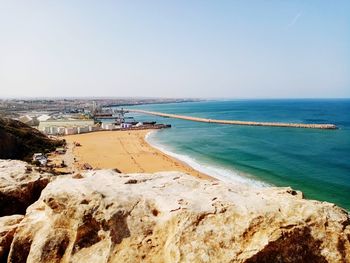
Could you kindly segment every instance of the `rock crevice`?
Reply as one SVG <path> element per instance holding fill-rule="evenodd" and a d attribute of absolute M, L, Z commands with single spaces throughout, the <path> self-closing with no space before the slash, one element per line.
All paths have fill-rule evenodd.
<path fill-rule="evenodd" d="M 0 217 L 15 214 L 25 214 L 27 207 L 39 199 L 42 190 L 43 190 L 53 177 L 52 174 L 46 173 L 41 173 L 34 170 L 28 171 L 28 164 L 20 161 L 0 160 Z"/>

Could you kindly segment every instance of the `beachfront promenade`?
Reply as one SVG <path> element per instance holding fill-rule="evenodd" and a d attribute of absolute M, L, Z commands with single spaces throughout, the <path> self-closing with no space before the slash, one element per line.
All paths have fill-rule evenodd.
<path fill-rule="evenodd" d="M 224 124 L 235 125 L 258 126 L 281 127 L 301 128 L 324 129 L 337 129 L 337 126 L 333 124 L 313 124 L 295 123 L 291 123 L 269 122 L 256 122 L 250 121 L 228 120 L 223 120 L 211 119 L 195 117 L 180 115 L 172 114 L 157 112 L 141 110 L 132 109 L 128 109 L 129 112 L 133 112 L 138 113 L 154 115 L 164 117 L 181 119 L 191 121 L 210 123 Z"/>

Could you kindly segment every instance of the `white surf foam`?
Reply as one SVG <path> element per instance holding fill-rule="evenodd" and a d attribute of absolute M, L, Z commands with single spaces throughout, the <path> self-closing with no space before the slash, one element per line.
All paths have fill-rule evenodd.
<path fill-rule="evenodd" d="M 205 164 L 201 163 L 194 158 L 183 154 L 179 154 L 169 150 L 168 147 L 165 146 L 156 141 L 153 134 L 157 131 L 151 131 L 145 136 L 145 140 L 154 147 L 166 154 L 175 158 L 185 163 L 194 169 L 203 173 L 211 176 L 223 181 L 248 185 L 256 187 L 266 187 L 271 185 L 266 183 L 252 178 L 249 174 L 243 173 L 239 171 L 228 169 L 210 164 Z"/>

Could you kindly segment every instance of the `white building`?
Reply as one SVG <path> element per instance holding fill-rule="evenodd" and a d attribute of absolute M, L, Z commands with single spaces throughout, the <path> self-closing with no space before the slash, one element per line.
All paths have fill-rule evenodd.
<path fill-rule="evenodd" d="M 135 127 L 139 127 L 143 126 L 143 123 L 142 122 L 138 122 L 135 126 Z"/>
<path fill-rule="evenodd" d="M 56 126 L 57 127 L 77 127 L 92 126 L 94 125 L 94 121 L 93 120 L 89 120 L 71 119 L 61 119 L 59 120 L 54 120 L 40 121 L 38 129 L 42 131 L 46 127 Z"/>
<path fill-rule="evenodd" d="M 102 123 L 101 128 L 105 130 L 114 130 L 115 128 L 115 124 L 111 123 Z"/>
<path fill-rule="evenodd" d="M 36 119 L 40 122 L 45 121 L 49 121 L 47 120 L 51 119 L 51 116 L 45 114 L 40 116 Z"/>
<path fill-rule="evenodd" d="M 89 132 L 89 126 L 85 126 L 83 127 L 77 127 L 77 132 L 78 134 L 85 133 Z"/>
<path fill-rule="evenodd" d="M 89 132 L 97 131 L 100 130 L 100 127 L 94 126 L 88 126 Z"/>
<path fill-rule="evenodd" d="M 57 134 L 60 135 L 64 135 L 65 133 L 65 127 L 58 127 L 57 130 Z"/>
<path fill-rule="evenodd" d="M 78 133 L 78 128 L 80 128 L 80 133 L 89 132 L 89 126 L 93 126 L 95 121 L 91 120 L 67 119 L 62 119 L 60 120 L 54 120 L 40 121 L 38 129 L 41 131 L 46 134 L 55 135 L 63 135 L 68 133 L 69 134 L 74 134 Z"/>
<path fill-rule="evenodd" d="M 50 134 L 50 127 L 44 127 L 42 131 L 44 134 Z"/>
<path fill-rule="evenodd" d="M 58 134 L 58 127 L 54 126 L 51 126 L 50 129 L 50 133 L 48 134 L 56 135 L 54 134 Z"/>
<path fill-rule="evenodd" d="M 65 135 L 70 135 L 77 134 L 77 128 L 75 127 L 67 127 L 69 128 L 65 128 Z"/>
<path fill-rule="evenodd" d="M 121 126 L 121 128 L 126 129 L 132 127 L 132 124 L 128 123 L 122 123 Z"/>
<path fill-rule="evenodd" d="M 28 115 L 24 115 L 24 116 L 19 117 L 19 119 L 17 119 L 23 123 L 28 124 L 26 125 L 33 126 L 38 125 L 39 122 L 38 121 L 35 117 L 32 117 Z"/>

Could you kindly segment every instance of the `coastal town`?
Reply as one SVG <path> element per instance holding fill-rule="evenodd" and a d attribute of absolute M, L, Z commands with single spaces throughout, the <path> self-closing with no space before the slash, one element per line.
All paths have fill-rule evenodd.
<path fill-rule="evenodd" d="M 18 118 L 27 115 L 37 117 L 44 114 L 51 115 L 63 114 L 86 113 L 93 112 L 97 105 L 102 108 L 115 107 L 121 107 L 141 105 L 152 104 L 177 103 L 202 101 L 204 99 L 182 98 L 112 98 L 108 97 L 108 98 L 54 98 L 0 98 L 0 117 Z"/>
<path fill-rule="evenodd" d="M 63 100 L 0 100 L 0 112 L 2 112 L 2 116 L 10 117 L 21 122 L 37 129 L 46 135 L 59 136 L 78 134 L 97 131 L 108 130 L 143 129 L 158 129 L 171 127 L 169 125 L 159 124 L 153 121 L 140 122 L 129 116 L 125 116 L 130 112 L 118 107 L 137 105 L 144 104 L 174 102 L 178 103 L 192 100 L 186 99 L 133 99 L 114 100 L 108 99 L 91 100 L 75 99 L 65 99 Z"/>
<path fill-rule="evenodd" d="M 108 136 L 118 139 L 123 138 L 123 132 L 127 132 L 133 131 L 132 136 L 137 136 L 140 140 L 144 140 L 144 136 L 151 130 L 170 128 L 172 125 L 159 123 L 152 120 L 152 116 L 148 121 L 139 121 L 135 115 L 122 107 L 126 105 L 138 105 L 142 103 L 148 104 L 153 102 L 164 103 L 169 100 L 142 100 L 120 101 L 118 105 L 115 105 L 116 101 L 106 100 L 93 100 L 89 101 L 73 100 L 68 104 L 67 101 L 57 101 L 50 103 L 41 101 L 40 107 L 27 101 L 23 101 L 19 111 L 18 101 L 12 102 L 13 106 L 8 108 L 6 114 L 7 116 L 11 115 L 13 120 L 16 120 L 36 130 L 54 140 L 62 141 L 66 142 L 50 153 L 40 152 L 35 152 L 32 157 L 32 163 L 58 173 L 68 173 L 73 171 L 94 169 L 100 165 L 95 163 L 101 158 L 93 158 L 77 157 L 77 152 L 82 148 L 84 152 L 94 152 L 101 151 L 101 154 L 105 153 L 110 144 L 116 146 L 116 141 L 109 141 L 106 146 L 104 143 L 107 132 L 113 132 Z M 117 164 L 113 161 L 108 165 L 100 168 L 107 168 L 120 169 L 120 166 L 127 166 L 123 171 L 129 171 L 133 164 L 128 164 L 128 159 L 135 159 L 126 152 L 122 152 L 127 157 L 123 165 Z M 89 150 L 89 144 L 96 141 L 100 142 L 93 149 Z M 178 103 L 188 100 L 170 100 L 169 101 Z M 113 160 L 111 157 L 104 157 L 104 161 Z M 127 142 L 131 140 L 130 138 L 125 138 L 121 141 Z M 117 151 L 109 150 L 111 156 Z M 95 133 L 90 135 L 80 136 L 89 133 Z M 84 141 L 83 146 L 79 141 Z M 101 135 L 96 132 L 102 132 Z"/>

